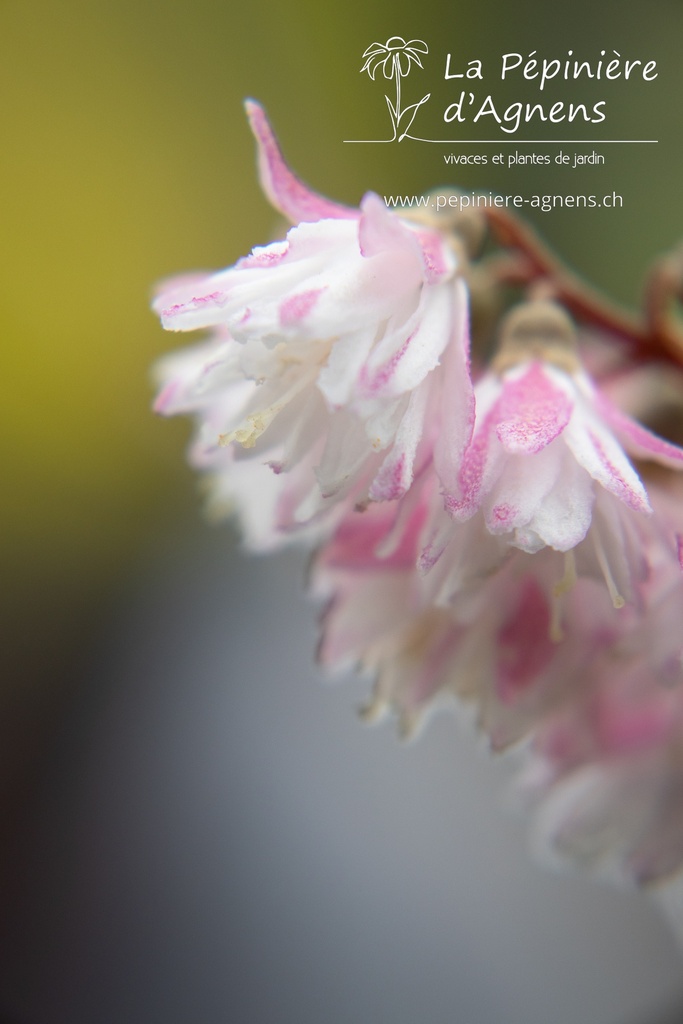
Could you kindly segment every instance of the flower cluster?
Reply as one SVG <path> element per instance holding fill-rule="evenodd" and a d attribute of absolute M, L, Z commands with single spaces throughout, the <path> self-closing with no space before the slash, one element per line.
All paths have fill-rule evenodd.
<path fill-rule="evenodd" d="M 251 102 L 246 107 L 258 145 L 261 180 L 268 199 L 293 224 L 284 239 L 255 249 L 227 270 L 165 285 L 154 305 L 166 329 L 209 331 L 197 346 L 171 354 L 156 367 L 161 387 L 155 409 L 165 415 L 192 413 L 198 423 L 190 460 L 210 478 L 210 506 L 239 515 L 248 545 L 265 550 L 295 540 L 314 549 L 312 591 L 325 602 L 319 659 L 334 670 L 359 665 L 375 678 L 367 718 L 394 711 L 405 733 L 413 732 L 432 708 L 447 702 L 468 703 L 495 750 L 524 748 L 523 790 L 537 810 L 538 832 L 548 850 L 640 882 L 658 880 L 683 865 L 683 514 L 679 502 L 683 450 L 653 434 L 620 406 L 646 393 L 642 372 L 668 359 L 677 399 L 683 391 L 669 346 L 596 301 L 538 248 L 514 270 L 515 283 L 528 286 L 497 324 L 495 350 L 486 360 L 478 333 L 470 354 L 470 309 L 498 303 L 506 263 L 474 259 L 470 222 L 399 217 L 369 193 L 356 210 L 331 202 L 306 188 L 287 168 L 262 109 Z M 511 249 L 537 244 L 531 235 L 506 222 L 500 234 Z M 375 70 L 387 56 L 378 51 L 367 55 Z"/>

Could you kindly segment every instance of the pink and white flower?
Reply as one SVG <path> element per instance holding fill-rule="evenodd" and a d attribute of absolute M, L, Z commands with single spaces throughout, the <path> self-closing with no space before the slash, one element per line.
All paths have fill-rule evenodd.
<path fill-rule="evenodd" d="M 475 518 L 456 527 L 448 550 L 428 575 L 417 574 L 414 567 L 430 533 L 431 508 L 439 491 L 434 474 L 419 484 L 420 495 L 412 499 L 410 513 L 392 517 L 389 507 L 373 506 L 362 516 L 346 516 L 315 558 L 312 575 L 313 591 L 327 600 L 319 652 L 322 663 L 333 670 L 359 666 L 375 677 L 371 717 L 392 709 L 398 715 L 403 733 L 412 732 L 430 710 L 458 698 L 474 705 L 479 727 L 487 733 L 494 748 L 500 750 L 530 735 L 551 708 L 576 700 L 576 681 L 602 647 L 613 640 L 615 611 L 605 590 L 590 580 L 575 580 L 566 604 L 560 605 L 557 584 L 562 571 L 562 556 L 548 548 L 533 555 L 507 547 L 508 558 L 502 558 L 495 538 L 490 538 L 489 571 L 484 564 L 486 541 Z M 443 568 L 451 587 L 434 581 Z"/>
<path fill-rule="evenodd" d="M 257 104 L 246 105 L 258 145 L 262 184 L 271 202 L 295 224 L 284 240 L 259 248 L 227 270 L 165 287 L 154 305 L 166 329 L 174 330 L 212 329 L 216 337 L 160 364 L 161 392 L 155 408 L 161 413 L 192 412 L 199 418 L 200 436 L 192 459 L 218 475 L 231 472 L 236 459 L 223 456 L 225 446 L 235 446 L 284 477 L 293 472 L 299 476 L 282 481 L 279 530 L 310 521 L 341 500 L 357 502 L 397 500 L 407 492 L 425 447 L 435 445 L 441 466 L 458 460 L 468 440 L 473 417 L 468 364 L 467 298 L 456 255 L 444 236 L 396 217 L 373 193 L 364 197 L 359 210 L 351 210 L 316 195 L 295 178 L 285 164 L 264 113 Z"/>
<path fill-rule="evenodd" d="M 653 519 L 646 551 L 651 573 L 641 589 L 641 607 L 615 613 L 608 641 L 596 652 L 584 676 L 577 676 L 574 697 L 542 718 L 537 725 L 527 767 L 521 779 L 522 791 L 538 805 L 537 840 L 553 857 L 571 860 L 607 875 L 644 884 L 663 879 L 683 866 L 683 641 L 680 630 L 683 613 L 683 570 L 675 547 L 681 511 L 672 507 L 671 495 L 658 486 L 650 491 L 658 521 Z"/>
<path fill-rule="evenodd" d="M 397 714 L 402 732 L 411 735 L 431 711 L 446 703 L 472 706 L 478 725 L 496 751 L 514 748 L 524 763 L 517 790 L 536 811 L 535 838 L 542 852 L 643 884 L 664 878 L 683 865 L 683 704 L 683 573 L 677 549 L 676 512 L 668 492 L 653 487 L 652 498 L 658 518 L 650 518 L 641 538 L 650 574 L 640 585 L 640 601 L 616 610 L 606 589 L 591 578 L 579 577 L 564 598 L 561 637 L 556 633 L 552 589 L 560 556 L 549 547 L 533 555 L 513 548 L 503 566 L 449 606 L 436 606 L 413 568 L 429 514 L 430 486 L 427 482 L 400 530 L 388 506 L 373 506 L 362 516 L 347 516 L 315 560 L 312 577 L 315 592 L 327 600 L 319 652 L 321 663 L 331 669 L 359 667 L 374 677 L 374 695 L 363 716 L 373 721 L 390 710 Z M 471 521 L 459 527 L 457 542 L 466 548 L 473 539 Z"/>
<path fill-rule="evenodd" d="M 473 436 L 444 503 L 454 522 L 462 522 L 481 512 L 489 533 L 530 554 L 547 547 L 568 553 L 590 535 L 594 555 L 617 606 L 630 596 L 632 574 L 642 555 L 633 512 L 642 516 L 652 512 L 646 489 L 626 453 L 679 469 L 683 468 L 683 450 L 658 438 L 615 407 L 596 388 L 580 366 L 575 350 L 573 326 L 562 310 L 550 303 L 536 302 L 514 310 L 503 329 L 503 344 L 491 368 L 475 385 L 476 421 Z"/>
<path fill-rule="evenodd" d="M 683 525 L 680 508 L 682 482 L 645 485 L 631 459 L 653 461 L 670 469 L 683 469 L 683 450 L 655 436 L 621 410 L 592 382 L 578 359 L 574 324 L 554 302 L 529 301 L 505 318 L 499 350 L 473 389 L 470 381 L 467 298 L 459 252 L 441 230 L 399 217 L 370 193 L 355 211 L 308 190 L 286 166 L 262 108 L 251 102 L 246 107 L 257 142 L 261 182 L 270 201 L 293 225 L 284 239 L 259 248 L 228 269 L 164 286 L 154 306 L 168 330 L 209 332 L 198 345 L 170 354 L 156 367 L 161 389 L 154 408 L 163 415 L 192 414 L 197 423 L 191 461 L 211 478 L 211 511 L 238 513 L 248 545 L 266 550 L 294 536 L 318 547 L 311 571 L 312 591 L 325 600 L 319 658 L 329 668 L 360 666 L 375 678 L 368 718 L 392 709 L 408 733 L 441 701 L 470 706 L 493 749 L 523 751 L 527 760 L 521 788 L 538 813 L 538 833 L 547 851 L 647 884 L 683 866 Z M 413 43 L 394 39 L 365 53 L 371 74 L 392 59 L 399 80 Z M 628 369 L 628 355 L 614 364 Z"/>

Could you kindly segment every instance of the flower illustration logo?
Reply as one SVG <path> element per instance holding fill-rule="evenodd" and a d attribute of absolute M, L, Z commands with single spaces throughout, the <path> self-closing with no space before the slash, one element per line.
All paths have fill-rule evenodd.
<path fill-rule="evenodd" d="M 428 92 L 420 101 L 401 108 L 401 79 L 408 75 L 414 63 L 423 68 L 420 54 L 428 54 L 428 46 L 423 40 L 415 39 L 406 42 L 402 37 L 392 36 L 384 43 L 372 43 L 362 55 L 365 60 L 360 73 L 367 71 L 371 79 L 375 80 L 376 73 L 381 67 L 385 80 L 395 80 L 395 102 L 385 95 L 392 124 L 393 136 L 389 141 L 401 141 L 408 136 L 409 131 L 418 110 L 431 96 Z"/>

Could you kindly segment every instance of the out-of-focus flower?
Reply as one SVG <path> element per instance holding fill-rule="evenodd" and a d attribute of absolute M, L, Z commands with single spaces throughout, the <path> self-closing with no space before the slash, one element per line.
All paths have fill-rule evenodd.
<path fill-rule="evenodd" d="M 590 578 L 579 576 L 564 598 L 561 637 L 554 630 L 551 592 L 559 555 L 548 547 L 534 554 L 512 549 L 505 564 L 452 604 L 437 606 L 414 571 L 414 560 L 423 542 L 430 501 L 428 484 L 399 531 L 386 506 L 376 506 L 361 517 L 346 517 L 314 562 L 312 578 L 316 594 L 327 598 L 319 655 L 323 666 L 335 670 L 356 666 L 374 677 L 374 695 L 363 715 L 371 721 L 393 710 L 403 734 L 412 735 L 429 713 L 445 704 L 471 706 L 478 725 L 496 751 L 515 747 L 524 764 L 516 787 L 523 800 L 537 810 L 536 843 L 544 855 L 569 860 L 625 880 L 647 883 L 664 878 L 683 865 L 683 638 L 683 576 L 675 544 L 680 517 L 668 492 L 654 485 L 651 496 L 658 518 L 647 519 L 641 538 L 650 575 L 641 583 L 639 604 L 615 610 L 606 590 Z M 471 521 L 460 527 L 463 548 L 474 541 Z"/>
<path fill-rule="evenodd" d="M 428 54 L 428 45 L 423 41 L 416 38 L 407 42 L 401 37 L 395 36 L 390 38 L 383 44 L 376 42 L 371 44 L 363 53 L 364 63 L 361 69 L 361 73 L 366 71 L 374 81 L 377 69 L 382 68 L 384 77 L 388 79 L 407 76 L 413 62 L 422 68 L 420 54 Z"/>
<path fill-rule="evenodd" d="M 376 506 L 361 517 L 346 516 L 315 559 L 312 575 L 314 593 L 329 600 L 322 620 L 321 663 L 334 670 L 357 666 L 374 676 L 374 696 L 368 712 L 372 719 L 389 710 L 397 713 L 402 733 L 412 733 L 430 711 L 458 698 L 474 706 L 479 727 L 486 732 L 494 748 L 500 750 L 528 736 L 549 708 L 574 697 L 575 676 L 588 665 L 602 644 L 612 639 L 615 611 L 606 593 L 591 581 L 574 581 L 569 609 L 558 606 L 553 593 L 563 557 L 550 549 L 534 555 L 508 548 L 508 558 L 501 557 L 502 546 L 492 537 L 485 566 L 486 533 L 476 518 L 459 526 L 446 553 L 427 577 L 415 572 L 415 562 L 427 539 L 436 486 L 435 476 L 422 482 L 420 497 L 413 500 L 410 514 L 392 521 L 387 507 Z M 431 575 L 443 569 L 450 585 L 435 585 Z"/>
<path fill-rule="evenodd" d="M 367 720 L 375 720 L 390 709 L 398 715 L 402 733 L 411 734 L 437 699 L 448 693 L 449 675 L 452 680 L 452 660 L 463 633 L 450 612 L 433 607 L 423 591 L 415 566 L 434 476 L 413 487 L 409 504 L 393 515 L 391 506 L 377 504 L 369 507 L 362 516 L 345 516 L 328 542 L 318 552 L 311 571 L 312 592 L 327 603 L 321 622 L 321 639 L 318 653 L 321 664 L 333 671 L 359 667 L 374 678 L 374 696 L 364 713 Z"/>
<path fill-rule="evenodd" d="M 681 527 L 681 512 L 673 507 L 670 493 L 656 486 L 649 491 L 658 521 L 652 520 L 646 551 L 650 574 L 641 591 L 642 607 L 615 613 L 606 641 L 591 660 L 584 675 L 577 676 L 573 697 L 538 720 L 526 768 L 520 781 L 522 792 L 538 806 L 537 843 L 555 858 L 565 858 L 610 876 L 643 884 L 663 879 L 683 866 L 683 643 L 680 626 L 683 616 L 683 574 L 675 549 L 676 526 Z"/>
<path fill-rule="evenodd" d="M 473 418 L 468 362 L 467 297 L 455 254 L 444 236 L 391 214 L 377 196 L 366 195 L 358 212 L 337 206 L 307 190 L 287 169 L 261 108 L 252 103 L 247 107 L 258 143 L 262 182 L 269 198 L 296 223 L 284 240 L 257 249 L 232 267 L 203 279 L 186 280 L 165 287 L 154 304 L 165 328 L 175 330 L 213 329 L 215 339 L 161 363 L 158 372 L 163 388 L 155 406 L 160 413 L 193 412 L 201 427 L 192 460 L 220 475 L 232 471 L 234 459 L 225 459 L 222 448 L 235 445 L 284 477 L 293 470 L 297 479 L 282 480 L 278 527 L 291 528 L 308 521 L 337 502 L 349 498 L 358 503 L 399 499 L 408 489 L 425 448 L 435 445 L 440 466 L 457 462 L 468 439 Z"/>

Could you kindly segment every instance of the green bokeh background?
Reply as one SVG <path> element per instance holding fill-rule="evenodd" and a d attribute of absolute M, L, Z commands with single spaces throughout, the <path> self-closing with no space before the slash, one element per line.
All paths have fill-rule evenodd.
<path fill-rule="evenodd" d="M 625 195 L 622 211 L 559 211 L 534 219 L 545 237 L 580 271 L 615 298 L 635 305 L 642 273 L 651 259 L 677 242 L 683 231 L 680 200 L 683 7 L 677 0 L 637 3 L 576 0 L 553 5 L 534 0 L 509 4 L 468 0 L 446 6 L 433 0 L 320 5 L 312 0 L 240 4 L 223 0 L 66 0 L 62 2 L 0 0 L 0 36 L 3 346 L 0 412 L 5 496 L 2 506 L 3 620 L 7 626 L 5 703 L 26 707 L 27 693 L 45 694 L 58 662 L 80 645 L 117 587 L 141 565 L 151 547 L 200 513 L 194 482 L 182 456 L 190 425 L 152 417 L 149 368 L 157 356 L 183 340 L 163 333 L 147 308 L 153 285 L 161 277 L 186 270 L 224 266 L 269 237 L 277 221 L 256 186 L 253 146 L 240 105 L 249 94 L 265 103 L 292 166 L 319 191 L 353 204 L 367 191 L 414 194 L 442 184 L 507 191 L 592 191 L 597 182 Z M 476 88 L 506 98 L 496 72 L 501 53 L 514 50 L 595 58 L 601 48 L 659 63 L 660 77 L 651 85 L 616 83 L 610 92 L 591 83 L 586 95 L 609 98 L 607 123 L 589 127 L 596 138 L 659 138 L 659 146 L 605 147 L 607 167 L 573 171 L 546 169 L 446 168 L 441 154 L 454 148 L 422 145 L 350 146 L 341 141 L 387 129 L 382 83 L 359 73 L 363 49 L 394 34 L 427 40 L 431 55 L 405 89 L 434 88 L 433 107 L 448 101 L 455 86 L 443 82 L 442 55 L 483 60 L 489 75 Z M 582 99 L 582 89 L 568 84 L 557 97 Z M 510 86 L 507 100 L 539 97 Z"/>

